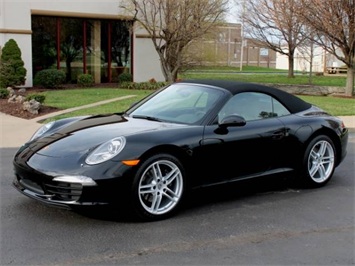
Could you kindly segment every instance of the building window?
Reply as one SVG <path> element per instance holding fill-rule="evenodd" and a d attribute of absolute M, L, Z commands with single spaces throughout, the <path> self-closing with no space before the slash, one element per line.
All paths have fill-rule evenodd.
<path fill-rule="evenodd" d="M 94 77 L 95 83 L 117 82 L 118 75 L 124 72 L 130 72 L 131 60 L 131 38 L 130 33 L 131 21 L 108 20 L 88 19 L 60 17 L 40 16 L 32 15 L 32 33 L 33 75 L 42 69 L 55 68 L 65 70 L 67 83 L 75 83 L 79 74 L 86 73 L 90 74 Z"/>

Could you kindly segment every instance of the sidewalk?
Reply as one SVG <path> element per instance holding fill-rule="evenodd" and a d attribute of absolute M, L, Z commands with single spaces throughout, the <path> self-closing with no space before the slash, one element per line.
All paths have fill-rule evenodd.
<path fill-rule="evenodd" d="M 90 106 L 106 103 L 109 101 L 105 101 L 101 102 L 76 108 L 69 109 L 53 113 L 49 115 L 44 116 L 29 120 L 19 118 L 1 113 L 0 114 L 0 134 L 0 148 L 7 148 L 20 147 L 24 143 L 29 140 L 35 131 L 43 125 L 38 122 L 49 117 L 73 111 L 73 109 L 77 110 L 83 108 L 92 107 Z M 346 126 L 351 132 L 355 132 L 355 116 L 340 116 Z M 109 100 L 110 101 L 116 101 L 125 98 L 134 96 L 127 96 Z"/>

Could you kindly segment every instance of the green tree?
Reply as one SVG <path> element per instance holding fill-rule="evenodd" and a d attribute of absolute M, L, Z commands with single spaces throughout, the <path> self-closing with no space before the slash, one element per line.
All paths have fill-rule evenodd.
<path fill-rule="evenodd" d="M 6 42 L 2 50 L 0 62 L 0 87 L 16 86 L 21 85 L 25 83 L 26 75 L 27 71 L 24 66 L 24 62 L 21 57 L 21 51 L 14 39 L 10 39 L 10 40 Z"/>

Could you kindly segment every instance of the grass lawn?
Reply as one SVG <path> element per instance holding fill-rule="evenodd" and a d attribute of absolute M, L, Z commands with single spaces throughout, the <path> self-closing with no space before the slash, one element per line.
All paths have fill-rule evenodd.
<path fill-rule="evenodd" d="M 105 104 L 93 107 L 87 108 L 56 116 L 45 120 L 44 123 L 51 121 L 69 117 L 85 115 L 91 115 L 120 112 L 126 110 L 129 106 L 153 92 L 152 91 L 146 90 L 137 90 L 102 88 L 90 88 L 84 89 L 49 90 L 42 93 L 46 96 L 45 103 L 46 106 L 50 106 L 62 109 L 66 109 L 85 105 L 101 101 L 128 95 L 133 95 L 134 97 Z"/>
<path fill-rule="evenodd" d="M 79 89 L 60 91 L 47 91 L 45 104 L 47 105 L 64 109 L 80 106 L 99 101 L 118 97 L 126 95 L 134 95 L 134 97 L 84 109 L 83 109 L 53 117 L 42 122 L 48 122 L 52 120 L 57 120 L 63 118 L 84 115 L 91 115 L 109 113 L 117 113 L 125 110 L 132 104 L 138 101 L 153 91 L 135 90 L 107 89 L 101 88 L 91 89 Z M 342 116 L 355 115 L 355 99 L 326 96 L 309 96 L 299 95 L 299 97 L 325 110 L 331 114 L 337 116 Z M 59 99 L 59 94 L 63 94 L 62 96 L 65 101 Z M 66 96 L 71 95 L 71 98 Z M 96 89 L 98 92 L 94 93 Z"/>
<path fill-rule="evenodd" d="M 124 111 L 130 107 L 133 103 L 138 101 L 146 95 L 140 94 L 128 99 L 121 100 L 101 105 L 93 107 L 83 109 L 59 115 L 45 120 L 44 123 L 54 120 L 76 116 L 88 115 L 92 115 L 112 113 L 116 113 Z M 128 95 L 132 95 L 134 94 L 130 94 Z"/>
<path fill-rule="evenodd" d="M 65 109 L 76 107 L 110 99 L 128 95 L 137 95 L 137 97 L 130 99 L 132 102 L 137 101 L 137 98 L 141 98 L 151 93 L 151 91 L 139 90 L 135 90 L 106 88 L 90 88 L 86 89 L 76 89 L 54 90 L 50 90 L 40 93 L 46 96 L 45 105 Z"/>
<path fill-rule="evenodd" d="M 239 67 L 217 66 L 215 67 L 195 67 L 182 72 L 178 77 L 182 79 L 204 79 L 208 78 L 217 79 L 240 81 L 259 83 L 282 84 L 300 84 L 307 85 L 310 83 L 308 74 L 303 74 L 299 71 L 295 71 L 295 78 L 287 78 L 288 71 L 279 69 L 250 66 L 244 66 L 241 72 Z M 320 86 L 326 86 L 345 87 L 346 83 L 346 76 L 318 76 L 313 73 L 312 80 L 312 84 Z"/>
<path fill-rule="evenodd" d="M 82 89 L 50 90 L 42 93 L 46 96 L 45 105 L 65 109 L 76 107 L 100 101 L 119 97 L 127 95 L 134 95 L 134 97 L 94 107 L 83 109 L 51 118 L 50 120 L 56 120 L 62 118 L 81 115 L 96 114 L 120 112 L 125 110 L 133 103 L 153 92 L 146 90 L 131 90 L 115 88 L 84 88 Z M 219 79 L 269 84 L 300 84 L 309 84 L 309 76 L 296 72 L 295 78 L 287 78 L 287 70 L 283 70 L 248 66 L 243 66 L 242 73 L 238 67 L 219 67 L 196 67 L 183 72 L 179 76 L 179 78 L 186 79 Z M 331 114 L 338 116 L 355 115 L 355 99 L 326 96 L 298 96 L 301 98 L 325 110 Z M 324 76 L 313 76 L 312 81 L 314 85 L 323 86 L 339 86 L 344 87 L 346 82 L 346 77 Z"/>
<path fill-rule="evenodd" d="M 311 103 L 323 109 L 329 113 L 336 116 L 348 116 L 355 115 L 355 99 L 353 98 L 345 98 L 329 96 L 308 96 L 301 95 L 297 96 L 299 97 L 310 103 Z"/>
<path fill-rule="evenodd" d="M 305 85 L 309 84 L 309 80 L 308 76 L 304 75 L 296 75 L 295 78 L 288 78 L 286 73 L 284 74 L 264 74 L 252 73 L 244 74 L 236 73 L 215 72 L 211 73 L 208 73 L 209 78 L 226 80 L 239 81 L 258 83 L 275 84 L 300 84 Z M 312 85 L 325 86 L 345 87 L 346 83 L 346 79 L 343 77 L 317 76 L 312 76 Z M 187 72 L 179 76 L 183 79 L 206 79 L 206 73 L 199 72 L 197 73 L 191 72 Z"/>
<path fill-rule="evenodd" d="M 252 66 L 243 66 L 241 71 L 239 65 L 238 67 L 226 66 L 196 66 L 182 71 L 191 72 L 236 72 L 245 73 L 249 72 L 258 73 L 263 73 L 267 72 L 272 73 L 278 73 L 283 72 L 281 73 L 286 73 L 289 71 L 287 70 L 262 67 Z"/>

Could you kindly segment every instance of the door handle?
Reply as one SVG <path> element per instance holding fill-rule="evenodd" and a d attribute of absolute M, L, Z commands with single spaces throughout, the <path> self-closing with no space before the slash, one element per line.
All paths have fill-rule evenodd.
<path fill-rule="evenodd" d="M 280 131 L 282 130 L 278 131 L 277 131 L 272 134 L 272 139 L 277 140 L 284 138 L 286 136 L 286 132 L 284 130 Z"/>

